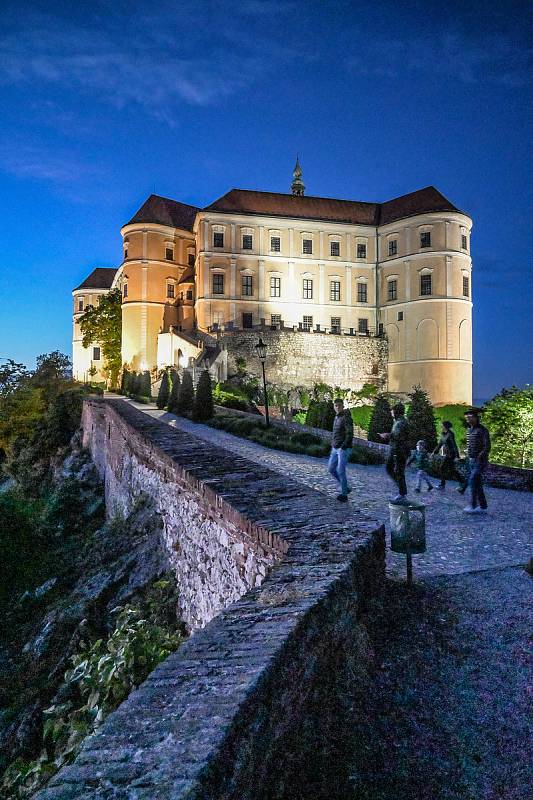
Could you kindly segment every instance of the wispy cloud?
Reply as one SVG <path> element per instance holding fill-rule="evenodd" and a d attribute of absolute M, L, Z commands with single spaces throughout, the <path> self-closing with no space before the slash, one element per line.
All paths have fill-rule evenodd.
<path fill-rule="evenodd" d="M 0 170 L 19 178 L 30 179 L 55 183 L 69 183 L 94 172 L 95 168 L 90 166 L 82 159 L 78 160 L 67 154 L 61 153 L 51 154 L 48 148 L 40 148 L 36 146 L 22 146 L 17 144 L 0 148 Z"/>

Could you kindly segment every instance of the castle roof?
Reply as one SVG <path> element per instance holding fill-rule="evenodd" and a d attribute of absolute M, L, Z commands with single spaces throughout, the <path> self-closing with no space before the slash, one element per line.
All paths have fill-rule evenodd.
<path fill-rule="evenodd" d="M 81 289 L 110 289 L 115 275 L 118 269 L 113 268 L 95 268 L 90 274 L 74 291 Z"/>
<path fill-rule="evenodd" d="M 431 186 L 383 203 L 374 203 L 278 193 L 236 189 L 232 189 L 203 210 L 210 211 L 321 220 L 351 224 L 382 225 L 407 217 L 423 213 L 459 210 L 436 189 Z"/>
<path fill-rule="evenodd" d="M 186 230 L 192 231 L 195 218 L 199 208 L 153 194 L 152 193 L 137 212 L 127 224 L 140 223 L 155 223 Z"/>
<path fill-rule="evenodd" d="M 187 267 L 183 273 L 181 277 L 178 282 L 180 284 L 194 284 L 195 280 L 195 273 L 193 267 Z"/>

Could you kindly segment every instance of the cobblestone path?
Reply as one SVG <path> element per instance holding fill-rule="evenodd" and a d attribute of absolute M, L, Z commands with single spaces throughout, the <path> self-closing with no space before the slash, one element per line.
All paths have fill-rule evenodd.
<path fill-rule="evenodd" d="M 467 503 L 467 496 L 459 496 L 455 490 L 457 484 L 449 482 L 444 493 L 437 490 L 419 495 L 413 494 L 414 474 L 410 472 L 408 482 L 411 497 L 420 499 L 426 506 L 427 552 L 413 557 L 414 577 L 468 572 L 492 568 L 525 564 L 532 555 L 533 533 L 533 494 L 489 487 L 486 492 L 489 504 L 487 515 L 471 516 L 461 511 Z M 173 426 L 290 476 L 324 494 L 326 502 L 336 503 L 337 488 L 327 472 L 327 459 L 286 453 L 270 449 L 228 433 L 159 410 L 152 406 L 134 404 L 142 411 Z M 348 501 L 354 506 L 354 518 L 376 519 L 386 524 L 387 531 L 389 521 L 388 498 L 393 492 L 394 486 L 386 474 L 383 466 L 367 466 L 348 464 L 348 479 L 353 490 Z M 387 569 L 389 576 L 403 578 L 405 574 L 405 557 L 387 549 Z"/>

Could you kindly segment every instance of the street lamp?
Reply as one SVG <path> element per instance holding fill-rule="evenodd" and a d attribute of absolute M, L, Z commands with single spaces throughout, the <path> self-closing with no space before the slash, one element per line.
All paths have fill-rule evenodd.
<path fill-rule="evenodd" d="M 266 344 L 262 341 L 261 337 L 258 342 L 255 346 L 255 350 L 260 361 L 261 361 L 262 367 L 263 382 L 265 403 L 265 416 L 266 426 L 269 427 L 269 419 L 268 400 L 266 383 L 265 370 L 265 364 L 266 358 L 267 348 Z"/>

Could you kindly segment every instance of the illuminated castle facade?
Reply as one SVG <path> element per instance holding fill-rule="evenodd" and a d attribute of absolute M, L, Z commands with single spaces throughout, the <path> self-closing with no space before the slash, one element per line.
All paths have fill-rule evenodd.
<path fill-rule="evenodd" d="M 83 349 L 77 319 L 97 294 L 118 286 L 122 294 L 122 363 L 135 370 L 156 370 L 172 365 L 186 366 L 201 362 L 211 347 L 210 365 L 217 377 L 224 378 L 224 341 L 231 348 L 252 329 L 311 336 L 318 356 L 326 335 L 342 337 L 342 343 L 354 342 L 353 358 L 359 357 L 355 344 L 361 337 L 387 342 L 386 376 L 380 387 L 394 393 L 405 393 L 420 382 L 435 403 L 472 402 L 472 291 L 470 245 L 471 219 L 431 186 L 381 204 L 305 196 L 300 166 L 297 162 L 290 194 L 233 189 L 205 208 L 198 208 L 152 194 L 122 230 L 123 261 L 117 270 L 96 269 L 74 292 L 74 373 L 82 380 L 99 354 L 97 344 Z M 339 348 L 339 358 L 350 358 L 345 346 Z"/>

